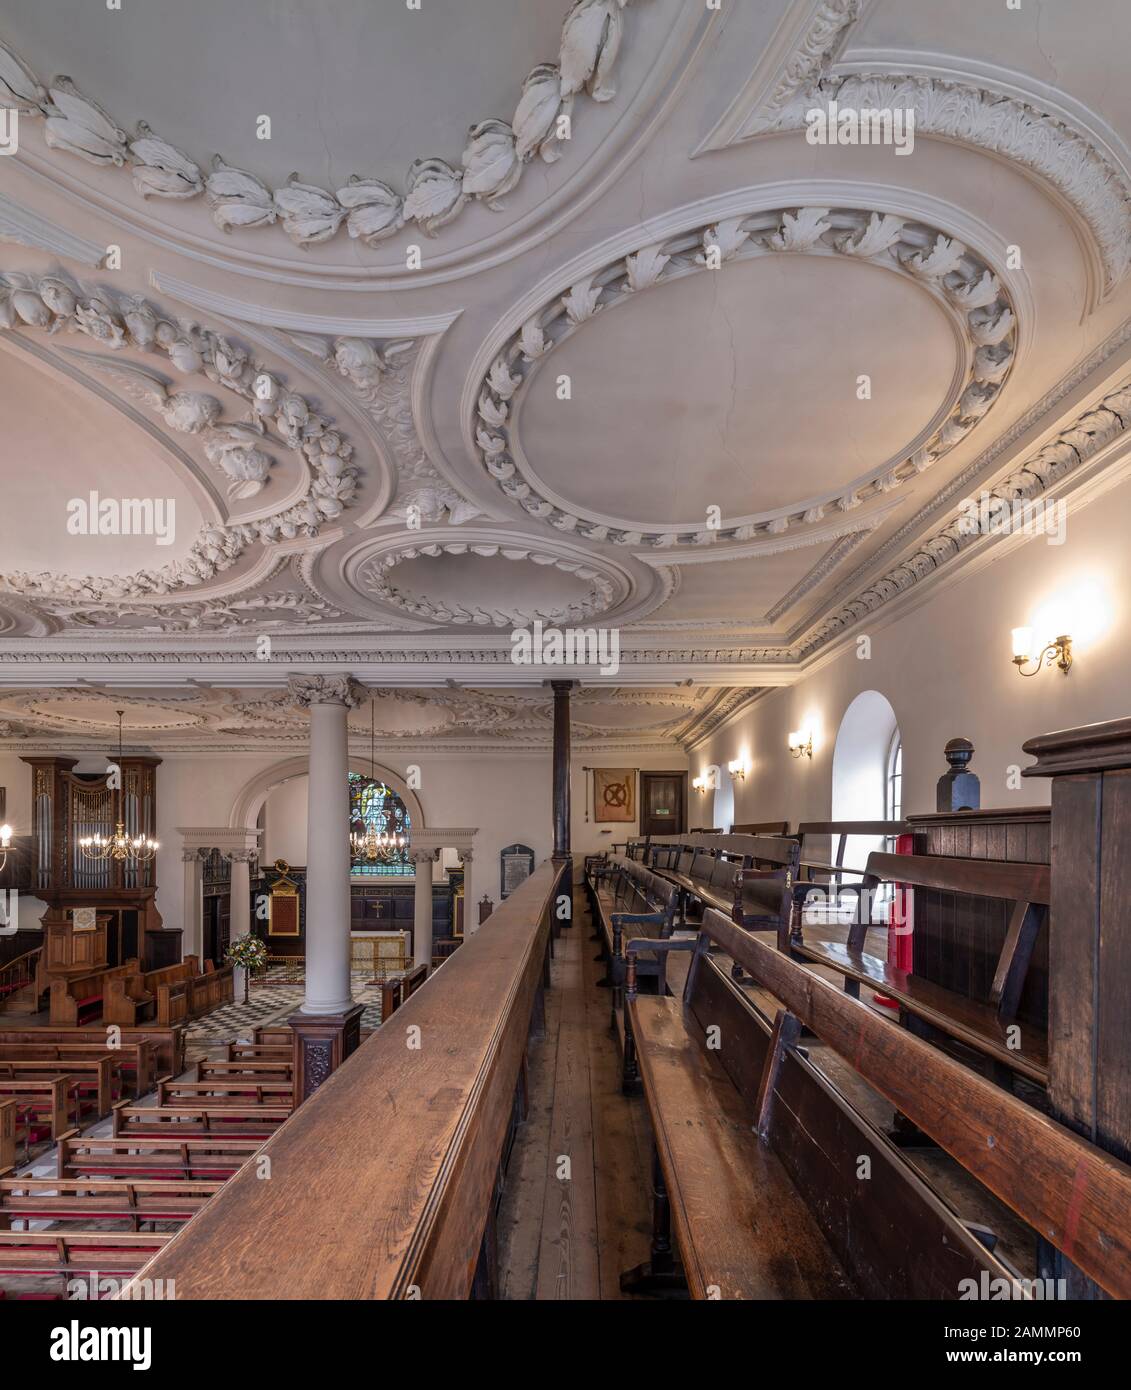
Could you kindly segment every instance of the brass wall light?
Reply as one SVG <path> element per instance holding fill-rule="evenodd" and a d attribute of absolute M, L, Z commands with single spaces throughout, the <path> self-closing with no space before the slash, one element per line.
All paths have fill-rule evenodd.
<path fill-rule="evenodd" d="M 795 759 L 805 756 L 812 760 L 813 754 L 813 741 L 811 732 L 807 737 L 803 730 L 797 730 L 789 733 L 789 751 Z"/>
<path fill-rule="evenodd" d="M 1058 636 L 1037 653 L 1033 649 L 1033 628 L 1023 627 L 1012 630 L 1013 662 L 1022 676 L 1028 677 L 1036 675 L 1044 666 L 1055 664 L 1066 675 L 1072 664 L 1071 638 L 1066 635 Z M 1032 670 L 1023 669 L 1029 662 L 1034 663 Z"/>
<path fill-rule="evenodd" d="M 701 775 L 693 779 L 692 786 L 696 790 L 701 794 L 705 794 L 708 789 L 708 780 L 706 776 Z"/>
<path fill-rule="evenodd" d="M 731 760 L 728 764 L 728 771 L 732 779 L 744 780 L 746 771 L 745 765 L 742 759 Z"/>

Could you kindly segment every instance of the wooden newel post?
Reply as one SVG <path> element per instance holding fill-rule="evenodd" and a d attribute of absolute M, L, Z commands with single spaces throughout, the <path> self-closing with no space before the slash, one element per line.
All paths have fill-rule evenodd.
<path fill-rule="evenodd" d="M 1049 1097 L 1055 1117 L 1124 1161 L 1131 1160 L 1131 900 L 1131 719 L 1126 718 L 1039 736 L 1023 745 L 1037 760 L 1023 775 L 1051 777 L 1051 894 L 1049 926 Z M 1069 1269 L 1073 1284 L 1084 1277 Z M 1073 1296 L 1089 1296 L 1077 1285 Z"/>

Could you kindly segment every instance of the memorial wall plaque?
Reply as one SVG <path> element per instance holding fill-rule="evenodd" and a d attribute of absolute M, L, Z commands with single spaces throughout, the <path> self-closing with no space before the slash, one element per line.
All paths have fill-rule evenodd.
<path fill-rule="evenodd" d="M 533 872 L 535 864 L 535 855 L 533 850 L 526 845 L 514 844 L 500 851 L 500 895 L 504 899 L 515 889 Z"/>

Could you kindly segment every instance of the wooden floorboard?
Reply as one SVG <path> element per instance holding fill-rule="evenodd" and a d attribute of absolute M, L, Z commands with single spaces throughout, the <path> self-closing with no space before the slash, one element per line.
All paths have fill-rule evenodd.
<path fill-rule="evenodd" d="M 650 1132 L 642 1099 L 627 1099 L 620 1092 L 620 1056 L 609 1025 L 610 992 L 595 985 L 605 968 L 593 960 L 599 946 L 588 939 L 593 929 L 579 894 L 575 904 L 575 923 L 557 939 L 546 1001 L 546 1034 L 532 1043 L 529 1060 L 530 1109 L 516 1136 L 498 1218 L 499 1294 L 505 1299 L 619 1299 L 619 1273 L 647 1258 L 651 1227 Z M 561 1158 L 570 1159 L 570 1179 L 558 1177 Z"/>

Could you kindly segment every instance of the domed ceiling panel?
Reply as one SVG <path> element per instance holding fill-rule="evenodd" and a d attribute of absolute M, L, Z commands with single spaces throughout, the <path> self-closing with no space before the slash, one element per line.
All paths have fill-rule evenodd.
<path fill-rule="evenodd" d="M 847 486 L 882 461 L 910 455 L 947 403 L 956 375 L 956 340 L 945 314 L 921 288 L 873 265 L 829 258 L 773 256 L 725 265 L 719 273 L 685 278 L 594 319 L 565 342 L 528 388 L 517 424 L 529 470 L 566 510 L 595 510 L 631 526 L 701 527 L 712 504 L 726 519 L 771 512 Z M 562 402 L 557 385 L 563 373 L 571 379 L 572 400 Z M 868 375 L 870 399 L 860 400 L 858 376 Z"/>
<path fill-rule="evenodd" d="M 198 489 L 190 485 L 185 470 L 176 467 L 160 443 L 140 426 L 128 424 L 114 406 L 14 352 L 0 353 L 0 416 L 4 423 L 3 506 L 0 510 L 0 546 L 3 570 L 36 572 L 49 568 L 78 574 L 159 567 L 185 558 L 203 522 Z M 91 494 L 116 505 L 126 498 L 160 499 L 164 534 L 124 534 L 108 529 L 102 534 L 86 533 Z M 108 511 L 106 528 L 116 524 Z"/>
<path fill-rule="evenodd" d="M 524 75 L 539 62 L 556 58 L 567 0 L 429 0 L 418 9 L 363 0 L 321 0 L 315 5 L 279 5 L 273 0 L 192 0 L 191 5 L 172 0 L 130 7 L 123 17 L 78 0 L 10 0 L 4 5 L 3 36 L 44 79 L 69 73 L 84 92 L 106 105 L 131 133 L 139 119 L 201 161 L 220 151 L 228 163 L 252 170 L 274 187 L 296 170 L 307 180 L 337 189 L 353 175 L 402 176 L 416 157 L 459 154 L 472 121 L 513 113 Z M 271 117 L 270 139 L 256 136 L 263 115 Z M 108 25 L 121 28 L 121 38 L 109 38 Z"/>

